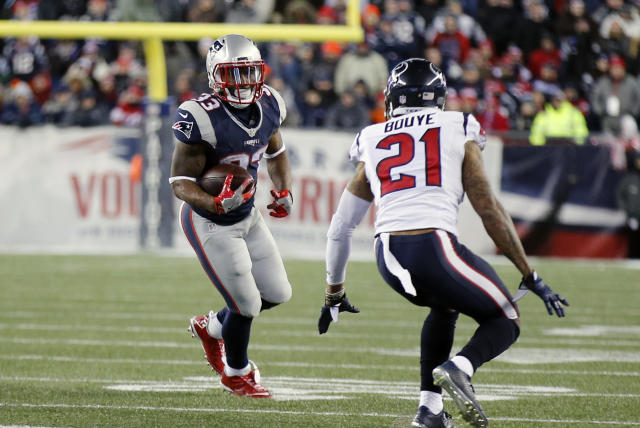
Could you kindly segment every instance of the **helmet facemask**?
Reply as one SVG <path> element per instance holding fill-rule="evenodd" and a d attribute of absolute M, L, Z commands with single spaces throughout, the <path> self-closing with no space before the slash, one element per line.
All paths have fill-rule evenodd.
<path fill-rule="evenodd" d="M 212 88 L 220 98 L 234 105 L 245 106 L 256 102 L 261 98 L 263 91 L 265 68 L 265 64 L 263 60 L 258 60 L 221 63 L 216 64 L 214 68 L 210 79 Z"/>

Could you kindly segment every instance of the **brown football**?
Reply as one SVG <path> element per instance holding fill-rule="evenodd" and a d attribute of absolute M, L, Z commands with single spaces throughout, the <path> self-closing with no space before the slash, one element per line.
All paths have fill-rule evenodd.
<path fill-rule="evenodd" d="M 251 179 L 251 183 L 247 188 L 248 191 L 254 184 L 253 178 L 247 170 L 235 164 L 217 164 L 206 171 L 198 181 L 198 183 L 204 191 L 214 196 L 218 196 L 222 190 L 225 178 L 229 174 L 233 174 L 233 179 L 231 185 L 231 190 L 235 190 L 245 181 L 246 177 Z"/>

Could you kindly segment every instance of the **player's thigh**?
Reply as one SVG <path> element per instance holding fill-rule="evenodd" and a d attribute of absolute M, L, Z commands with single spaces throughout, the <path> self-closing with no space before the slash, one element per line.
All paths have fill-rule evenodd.
<path fill-rule="evenodd" d="M 265 300 L 271 303 L 283 303 L 289 300 L 292 293 L 290 284 L 288 280 L 285 268 L 276 243 L 264 220 L 258 210 L 254 209 L 252 216 L 253 221 L 246 238 L 247 246 L 251 257 L 252 265 L 252 273 L 260 293 Z"/>
<path fill-rule="evenodd" d="M 437 240 L 434 245 L 436 256 L 435 262 L 440 266 L 433 270 L 432 284 L 439 290 L 438 294 L 445 304 L 452 308 L 472 317 L 479 321 L 485 319 L 501 316 L 512 319 L 519 318 L 518 309 L 505 285 L 492 267 L 486 261 L 458 242 L 455 236 L 442 231 L 435 231 L 434 236 Z"/>
<path fill-rule="evenodd" d="M 247 227 L 241 222 L 233 225 L 225 226 L 215 224 L 201 217 L 189 209 L 182 209 L 181 222 L 186 235 L 195 251 L 203 268 L 214 285 L 223 297 L 228 306 L 233 310 L 245 316 L 257 316 L 260 310 L 261 304 L 260 294 L 256 286 L 252 273 L 252 261 L 246 243 L 243 237 L 243 230 Z"/>

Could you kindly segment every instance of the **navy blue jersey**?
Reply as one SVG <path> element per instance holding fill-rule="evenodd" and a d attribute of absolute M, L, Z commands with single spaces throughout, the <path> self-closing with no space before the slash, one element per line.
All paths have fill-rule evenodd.
<path fill-rule="evenodd" d="M 263 96 L 255 103 L 243 109 L 236 109 L 212 94 L 205 93 L 196 98 L 183 102 L 178 108 L 172 128 L 176 139 L 187 144 L 206 144 L 209 148 L 205 170 L 210 166 L 220 163 L 233 163 L 247 169 L 253 177 L 257 185 L 257 172 L 259 163 L 267 148 L 270 137 L 279 127 L 286 115 L 286 109 L 282 97 L 273 89 L 265 85 Z M 192 206 L 196 213 L 218 224 L 233 224 L 248 216 L 254 204 L 253 197 L 236 209 L 226 214 L 216 214 Z"/>

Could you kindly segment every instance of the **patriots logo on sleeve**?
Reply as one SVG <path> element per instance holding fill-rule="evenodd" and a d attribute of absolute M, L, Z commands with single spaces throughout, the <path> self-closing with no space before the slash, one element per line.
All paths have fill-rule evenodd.
<path fill-rule="evenodd" d="M 178 121 L 173 124 L 172 129 L 179 131 L 184 134 L 187 138 L 190 138 L 192 130 L 193 130 L 193 122 L 187 121 Z"/>

